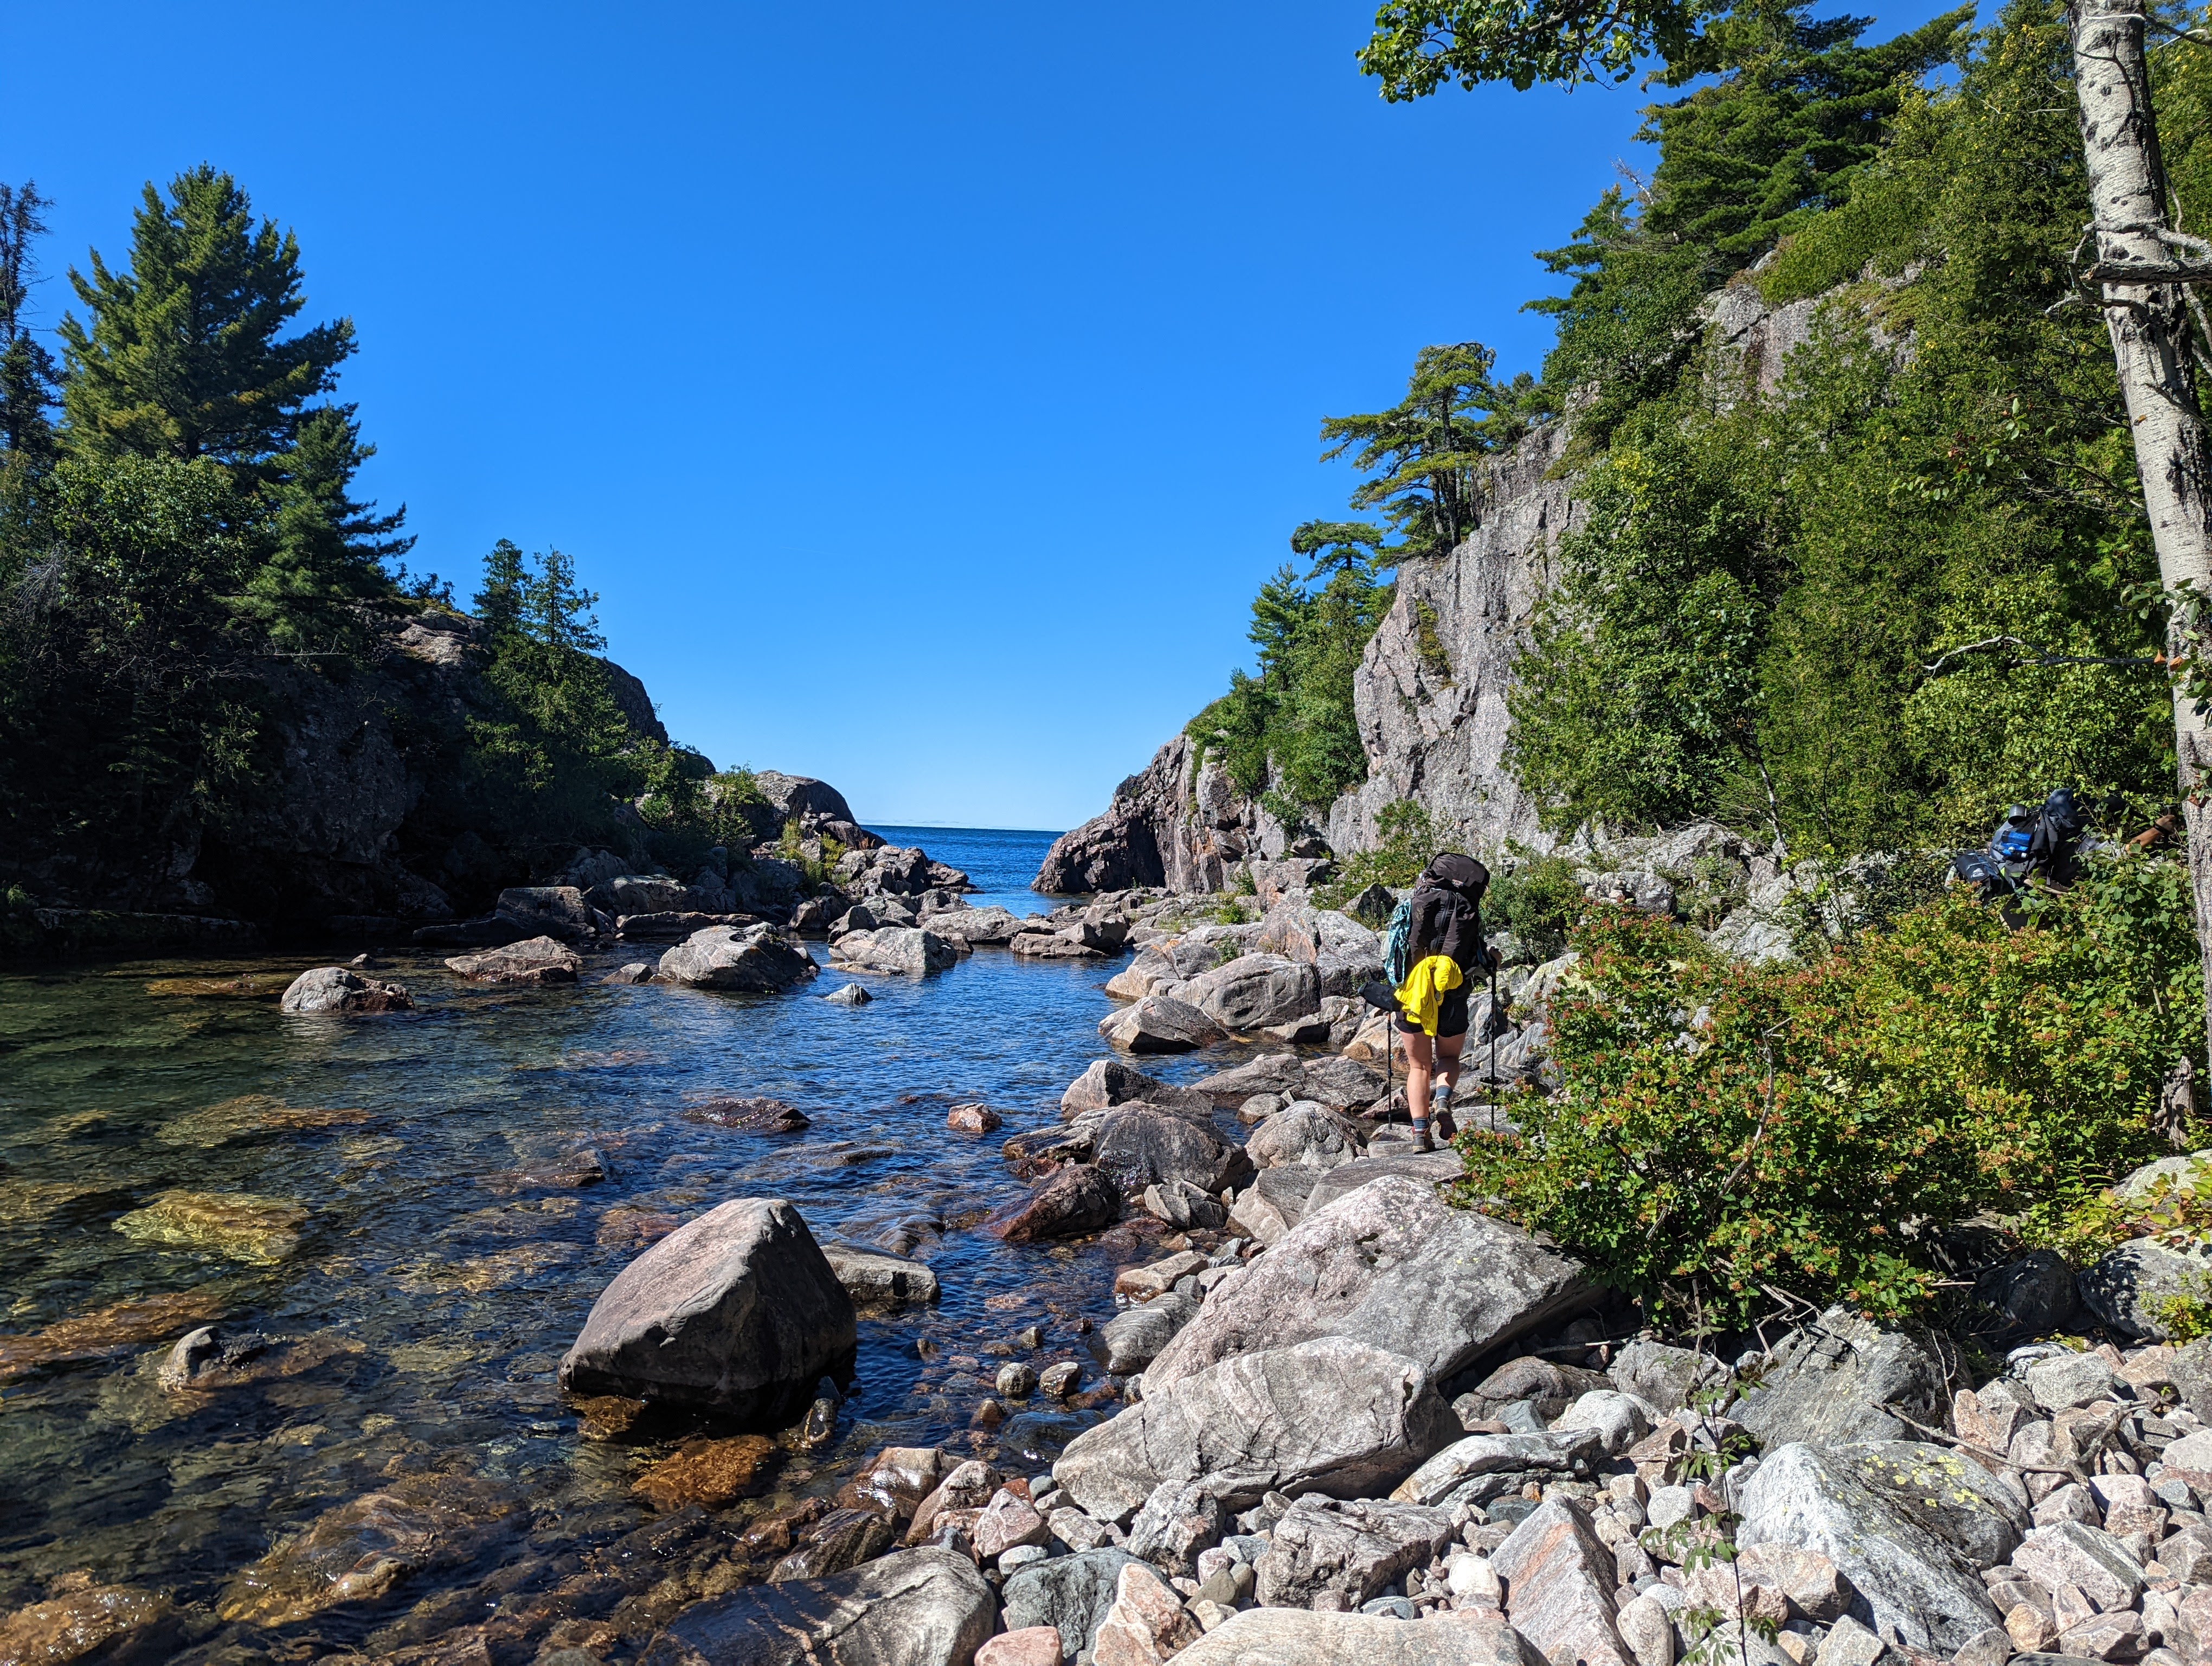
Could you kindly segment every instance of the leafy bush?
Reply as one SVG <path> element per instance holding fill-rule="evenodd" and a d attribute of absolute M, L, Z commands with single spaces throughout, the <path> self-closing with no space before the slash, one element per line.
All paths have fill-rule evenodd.
<path fill-rule="evenodd" d="M 2185 867 L 2134 855 L 2096 865 L 2071 891 L 2037 896 L 2020 931 L 1963 892 L 1927 904 L 1805 968 L 1749 968 L 1717 963 L 1692 933 L 1671 922 L 1603 909 L 1576 929 L 1579 976 L 1553 1006 L 1553 1050 L 1565 1089 L 1555 1099 L 1531 1093 L 1519 1107 L 1520 1135 L 1462 1134 L 1465 1198 L 1554 1237 L 1629 1295 L 1708 1327 L 1741 1327 L 1787 1297 L 1895 1318 L 1923 1307 L 1936 1295 L 1943 1229 L 1983 1211 L 1999 1214 L 2028 1243 L 2060 1241 L 2072 1215 L 2122 1174 L 2165 1149 L 2156 1122 L 2161 1079 L 2180 1057 L 2203 1061 L 2203 990 Z"/>
<path fill-rule="evenodd" d="M 1509 931 L 1538 961 L 1549 960 L 1565 952 L 1569 930 L 1580 917 L 1586 900 L 1571 862 L 1562 857 L 1538 854 L 1516 844 L 1508 846 L 1510 864 L 1501 863 L 1486 899 L 1486 924 Z"/>
<path fill-rule="evenodd" d="M 1317 906 L 1338 909 L 1372 884 L 1401 890 L 1413 885 L 1430 860 L 1443 848 L 1442 836 L 1427 811 L 1414 800 L 1401 800 L 1384 806 L 1376 815 L 1381 842 L 1372 849 L 1354 854 L 1341 861 L 1339 879 L 1315 892 Z"/>

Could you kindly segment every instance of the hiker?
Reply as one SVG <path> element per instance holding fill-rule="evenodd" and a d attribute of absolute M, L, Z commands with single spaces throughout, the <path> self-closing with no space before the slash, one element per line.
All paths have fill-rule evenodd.
<path fill-rule="evenodd" d="M 1469 1027 L 1469 1000 L 1474 978 L 1487 976 L 1496 967 L 1496 955 L 1483 941 L 1480 905 L 1490 876 L 1483 863 L 1462 854 L 1445 853 L 1431 860 L 1403 909 L 1403 939 L 1398 917 L 1392 920 L 1391 959 L 1406 969 L 1395 990 L 1399 1010 L 1394 1026 L 1403 1039 L 1407 1061 L 1407 1100 L 1417 1151 L 1432 1150 L 1431 1092 L 1440 1067 L 1444 1109 L 1435 1116 L 1437 1134 L 1448 1139 L 1452 1132 L 1448 1109 Z"/>

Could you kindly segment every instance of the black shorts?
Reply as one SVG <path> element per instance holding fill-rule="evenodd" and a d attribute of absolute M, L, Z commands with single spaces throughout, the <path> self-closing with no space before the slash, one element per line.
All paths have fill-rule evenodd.
<path fill-rule="evenodd" d="M 1460 987 L 1444 993 L 1440 999 L 1437 1034 L 1439 1039 L 1466 1036 L 1470 1027 L 1468 985 L 1462 983 Z M 1395 1027 L 1402 1034 L 1417 1035 L 1425 1033 L 1419 1024 L 1403 1016 L 1401 1012 L 1395 1021 Z"/>

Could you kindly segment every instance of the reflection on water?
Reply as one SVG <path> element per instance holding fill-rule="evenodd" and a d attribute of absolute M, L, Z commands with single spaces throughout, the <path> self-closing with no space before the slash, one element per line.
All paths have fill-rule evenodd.
<path fill-rule="evenodd" d="M 869 977 L 873 1002 L 852 1009 L 820 1000 L 843 973 L 777 999 L 617 986 L 519 991 L 461 985 L 431 955 L 393 955 L 384 972 L 414 991 L 416 1012 L 348 1022 L 283 1016 L 265 997 L 149 993 L 160 980 L 290 970 L 308 963 L 180 961 L 0 972 L 0 1614 L 83 1583 L 150 1587 L 180 1606 L 179 1658 L 242 1661 L 388 1651 L 464 1624 L 511 1621 L 528 1646 L 569 1635 L 617 1659 L 636 1645 L 610 1641 L 743 1574 L 738 1536 L 757 1514 L 836 1487 L 842 1467 L 889 1443 L 969 1448 L 1013 1434 L 1039 1458 L 1080 1419 L 1046 1411 L 993 1434 L 969 1423 L 1003 1358 L 1091 1359 L 1079 1322 L 1109 1316 L 1113 1268 L 1146 1251 L 1126 1230 L 1084 1249 L 1006 1248 L 975 1229 L 987 1210 L 1021 1192 L 998 1154 L 1005 1137 L 1054 1122 L 1059 1092 L 1092 1056 L 1111 963 L 1022 963 L 988 948 L 930 980 Z M 726 1512 L 659 1511 L 632 1487 L 666 1450 L 589 1441 L 555 1386 L 556 1363 L 613 1272 L 672 1225 L 730 1195 L 789 1196 L 817 1232 L 929 1260 L 944 1288 L 934 1310 L 862 1322 L 858 1377 L 832 1447 L 808 1455 L 783 1442 L 767 1493 Z M 1022 913 L 1043 904 L 1020 891 L 1050 836 L 908 832 Z M 170 1341 L 210 1319 L 267 1344 L 185 1394 L 156 1380 Z M 803 1132 L 757 1134 L 685 1119 L 688 1104 L 755 1093 L 793 1101 L 812 1120 Z M 947 1132 L 946 1107 L 973 1097 L 1000 1110 L 1006 1128 L 981 1140 Z M 1224 1060 L 1164 1065 L 1180 1078 Z"/>

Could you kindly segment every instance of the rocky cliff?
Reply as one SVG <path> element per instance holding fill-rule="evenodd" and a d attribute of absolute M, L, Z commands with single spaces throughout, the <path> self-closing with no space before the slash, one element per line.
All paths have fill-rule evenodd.
<path fill-rule="evenodd" d="M 465 787 L 471 721 L 498 717 L 501 708 L 482 677 L 489 659 L 483 624 L 465 615 L 433 609 L 389 622 L 375 650 L 343 678 L 281 664 L 262 672 L 258 785 L 232 812 L 213 821 L 179 812 L 164 848 L 132 851 L 121 861 L 77 849 L 0 852 L 0 945 L 115 947 L 368 933 L 383 936 L 485 909 L 501 889 L 544 877 L 533 870 L 568 853 L 550 833 L 525 850 L 499 838 Z M 761 799 L 744 812 L 755 840 L 774 840 L 793 819 L 806 832 L 863 848 L 882 842 L 855 826 L 842 795 L 818 780 L 766 772 L 755 778 Z M 665 744 L 667 737 L 641 680 L 605 661 L 611 693 L 634 731 Z M 627 806 L 613 812 L 644 831 Z"/>
<path fill-rule="evenodd" d="M 1553 581 L 1559 542 L 1581 516 L 1571 476 L 1562 471 L 1572 418 L 1540 429 L 1491 464 L 1477 530 L 1447 556 L 1404 563 L 1393 605 L 1367 645 L 1353 683 L 1367 779 L 1329 806 L 1322 832 L 1339 854 L 1372 848 L 1379 840 L 1377 814 L 1394 801 L 1415 801 L 1463 848 L 1494 851 L 1510 838 L 1542 849 L 1553 843 L 1503 761 L 1510 727 L 1506 698 L 1538 605 Z M 1193 771 L 1190 739 L 1176 735 L 1141 772 L 1121 783 L 1107 812 L 1066 835 L 1052 848 L 1034 884 L 1042 891 L 1073 894 L 1147 884 L 1182 891 L 1216 891 L 1241 860 L 1280 859 L 1296 838 L 1209 763 Z M 1707 374 L 1717 401 L 1775 392 L 1787 355 L 1810 336 L 1817 301 L 1769 308 L 1747 281 L 1718 292 L 1707 305 Z"/>

